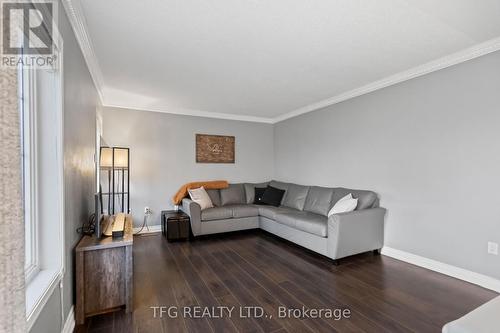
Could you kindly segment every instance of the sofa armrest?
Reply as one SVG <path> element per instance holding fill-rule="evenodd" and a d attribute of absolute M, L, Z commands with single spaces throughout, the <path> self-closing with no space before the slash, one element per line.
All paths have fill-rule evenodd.
<path fill-rule="evenodd" d="M 333 259 L 337 259 L 348 256 L 368 251 L 382 249 L 384 242 L 384 220 L 386 209 L 379 207 L 332 215 L 328 220 L 328 256 Z"/>
<path fill-rule="evenodd" d="M 198 236 L 201 232 L 201 208 L 199 204 L 188 198 L 184 198 L 182 201 L 182 209 L 186 214 L 190 216 L 190 219 L 191 229 L 194 236 Z"/>

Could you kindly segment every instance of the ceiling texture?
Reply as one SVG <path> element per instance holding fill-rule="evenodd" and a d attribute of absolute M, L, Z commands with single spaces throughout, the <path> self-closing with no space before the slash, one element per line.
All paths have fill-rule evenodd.
<path fill-rule="evenodd" d="M 62 0 L 66 9 L 104 105 L 163 112 L 272 123 L 314 110 L 486 54 L 500 49 L 500 0 L 191 0 Z"/>

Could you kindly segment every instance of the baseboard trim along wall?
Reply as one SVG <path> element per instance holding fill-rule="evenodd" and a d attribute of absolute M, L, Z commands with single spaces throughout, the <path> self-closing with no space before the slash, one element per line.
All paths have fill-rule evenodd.
<path fill-rule="evenodd" d="M 161 225 L 154 225 L 150 226 L 147 227 L 149 227 L 149 231 L 148 228 L 144 227 L 140 234 L 156 233 L 161 232 Z M 142 227 L 134 227 L 133 231 L 135 235 L 141 228 Z"/>
<path fill-rule="evenodd" d="M 64 324 L 63 328 L 61 332 L 62 333 L 72 333 L 75 327 L 75 323 L 74 306 L 72 306 Z"/>
<path fill-rule="evenodd" d="M 434 260 L 396 249 L 388 247 L 382 247 L 382 254 L 393 258 L 399 260 L 421 267 L 443 274 L 483 287 L 492 290 L 496 292 L 500 292 L 500 280 L 464 269 Z"/>

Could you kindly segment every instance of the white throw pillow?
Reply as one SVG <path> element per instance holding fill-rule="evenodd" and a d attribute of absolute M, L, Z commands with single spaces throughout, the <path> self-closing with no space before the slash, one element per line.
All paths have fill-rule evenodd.
<path fill-rule="evenodd" d="M 354 211 L 357 207 L 358 199 L 354 199 L 353 200 L 351 192 L 349 194 L 340 199 L 331 209 L 328 214 L 328 218 L 329 217 L 334 214 L 336 214 Z"/>
<path fill-rule="evenodd" d="M 200 205 L 201 209 L 202 210 L 213 207 L 213 204 L 208 194 L 204 188 L 205 187 L 201 187 L 199 188 L 193 189 L 189 189 L 188 192 L 190 196 L 191 200 L 192 200 Z"/>

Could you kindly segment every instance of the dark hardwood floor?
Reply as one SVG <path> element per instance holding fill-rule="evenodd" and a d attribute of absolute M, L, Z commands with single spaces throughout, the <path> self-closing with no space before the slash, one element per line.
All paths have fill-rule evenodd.
<path fill-rule="evenodd" d="M 132 316 L 121 311 L 88 319 L 86 325 L 77 327 L 75 332 L 281 332 L 439 332 L 444 324 L 459 317 L 496 296 L 494 292 L 381 255 L 365 254 L 342 260 L 339 266 L 334 266 L 330 260 L 266 233 L 262 230 L 205 237 L 191 242 L 169 243 L 159 234 L 136 236 L 134 242 L 134 309 Z M 160 319 L 159 308 L 155 319 L 153 307 L 191 307 L 200 305 L 210 307 L 222 306 L 235 307 L 232 316 L 219 319 L 211 318 L 196 319 L 179 317 L 171 318 L 165 313 Z M 350 310 L 350 317 L 337 320 L 330 318 L 315 319 L 307 318 L 278 318 L 280 305 L 290 309 L 329 309 Z M 270 318 L 242 318 L 237 314 L 243 306 L 260 306 Z"/>

